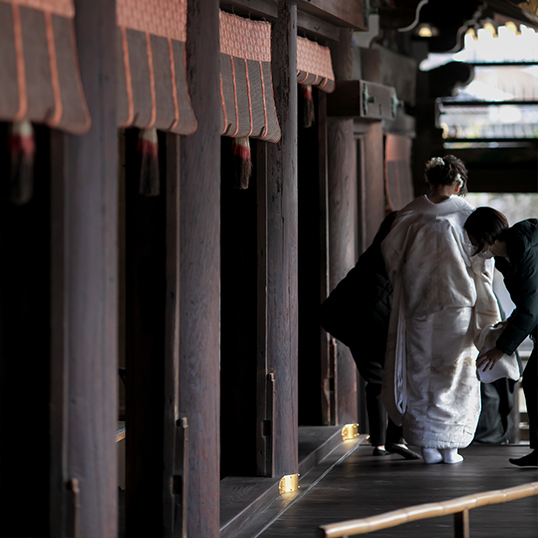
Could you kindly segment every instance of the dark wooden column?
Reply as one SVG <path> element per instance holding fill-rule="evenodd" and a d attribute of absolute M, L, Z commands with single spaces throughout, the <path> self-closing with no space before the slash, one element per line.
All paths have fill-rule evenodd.
<path fill-rule="evenodd" d="M 366 225 L 365 241 L 364 250 L 371 244 L 385 216 L 384 168 L 384 146 L 382 122 L 376 122 L 371 124 L 368 132 L 364 134 L 364 153 L 365 157 L 364 170 L 364 196 L 366 201 L 365 206 L 366 215 L 364 221 Z"/>
<path fill-rule="evenodd" d="M 117 180 L 118 150 L 116 118 L 116 21 L 115 2 L 108 0 L 76 0 L 75 28 L 82 80 L 92 121 L 91 130 L 84 136 L 68 136 L 53 132 L 52 239 L 52 340 L 51 417 L 52 452 L 51 475 L 51 536 L 117 537 L 117 469 L 115 439 L 117 423 L 117 361 L 118 349 L 117 326 L 117 215 L 118 193 Z"/>
<path fill-rule="evenodd" d="M 197 131 L 183 140 L 181 145 L 180 216 L 180 270 L 179 407 L 187 415 L 189 423 L 188 537 L 193 538 L 213 538 L 219 536 L 219 400 L 219 309 L 220 287 L 220 168 L 219 15 L 219 0 L 188 2 L 187 49 L 188 83 L 198 124 Z"/>
<path fill-rule="evenodd" d="M 360 254 L 369 247 L 378 230 L 385 216 L 385 172 L 384 149 L 384 134 L 381 120 L 369 123 L 360 139 L 363 145 L 362 152 L 364 160 L 361 164 L 360 187 L 361 192 L 359 197 L 363 214 L 361 220 L 361 227 L 363 243 L 360 249 Z M 361 50 L 361 64 L 362 74 L 365 80 L 382 84 L 381 66 L 382 62 L 387 62 L 386 58 L 375 55 L 371 49 Z"/>
<path fill-rule="evenodd" d="M 327 105 L 327 93 L 319 91 L 318 96 L 318 111 L 317 124 L 318 148 L 319 215 L 319 240 L 320 262 L 319 268 L 320 290 L 319 301 L 323 302 L 330 292 L 330 259 L 329 254 L 330 250 L 329 233 L 329 194 L 328 171 L 328 128 Z M 336 424 L 336 394 L 334 382 L 335 364 L 333 348 L 334 344 L 328 333 L 320 327 L 321 388 L 322 392 L 321 415 L 323 425 Z"/>
<path fill-rule="evenodd" d="M 164 363 L 164 399 L 163 448 L 164 452 L 163 471 L 163 516 L 164 538 L 172 537 L 183 538 L 187 536 L 188 468 L 188 417 L 178 408 L 179 394 L 179 378 L 180 292 L 180 136 L 168 132 L 165 139 L 166 183 L 165 193 L 166 197 L 166 226 L 165 243 L 166 255 L 165 268 L 166 282 L 165 286 Z"/>
<path fill-rule="evenodd" d="M 282 136 L 278 144 L 267 144 L 267 286 L 267 360 L 268 374 L 274 373 L 274 401 L 275 408 L 273 428 L 274 465 L 272 476 L 280 476 L 298 473 L 298 328 L 297 263 L 298 204 L 297 191 L 297 115 L 296 40 L 297 8 L 293 2 L 280 0 L 278 6 L 278 18 L 272 29 L 272 73 L 276 106 Z"/>
<path fill-rule="evenodd" d="M 356 147 L 353 130 L 353 120 L 345 118 L 328 118 L 328 167 L 329 189 L 329 218 L 330 290 L 334 289 L 338 283 L 356 263 L 358 232 L 356 154 Z M 336 392 L 336 410 L 332 416 L 336 424 L 342 423 L 357 422 L 357 370 L 349 349 L 341 344 L 337 344 L 337 351 L 334 388 Z M 331 48 L 336 80 L 350 80 L 352 75 L 352 30 L 342 29 L 340 33 L 340 41 Z"/>

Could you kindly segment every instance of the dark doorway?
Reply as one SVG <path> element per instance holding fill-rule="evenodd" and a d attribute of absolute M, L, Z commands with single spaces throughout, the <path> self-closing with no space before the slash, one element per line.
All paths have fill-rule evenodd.
<path fill-rule="evenodd" d="M 253 172 L 247 188 L 238 188 L 235 180 L 238 163 L 232 157 L 232 138 L 223 137 L 221 151 L 221 342 L 221 476 L 256 476 L 256 427 L 257 325 L 257 209 L 256 186 L 256 140 L 250 140 Z"/>

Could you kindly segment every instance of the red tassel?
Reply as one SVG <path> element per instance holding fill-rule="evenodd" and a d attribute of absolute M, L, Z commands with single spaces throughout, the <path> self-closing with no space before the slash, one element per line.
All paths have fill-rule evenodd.
<path fill-rule="evenodd" d="M 240 138 L 236 138 L 232 139 L 232 144 L 231 148 L 234 164 L 234 187 L 240 189 L 247 189 L 249 185 L 249 181 L 252 173 L 252 163 L 249 137 L 244 137 Z"/>
<path fill-rule="evenodd" d="M 152 128 L 150 129 L 144 129 L 140 130 L 137 149 L 141 154 L 139 193 L 148 196 L 158 196 L 160 193 L 160 181 L 158 153 L 158 139 L 156 129 Z"/>
<path fill-rule="evenodd" d="M 311 85 L 304 85 L 300 84 L 300 92 L 302 97 L 303 103 L 303 127 L 308 128 L 314 124 L 315 120 L 315 114 L 312 87 Z"/>
<path fill-rule="evenodd" d="M 31 123 L 27 120 L 12 123 L 8 139 L 11 165 L 10 168 L 10 181 L 9 198 L 12 203 L 19 205 L 25 204 L 31 199 L 33 192 L 33 177 L 35 157 L 35 142 L 33 129 Z"/>

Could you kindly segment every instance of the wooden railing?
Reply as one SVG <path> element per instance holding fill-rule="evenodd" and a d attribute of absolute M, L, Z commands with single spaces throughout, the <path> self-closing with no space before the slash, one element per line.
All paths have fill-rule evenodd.
<path fill-rule="evenodd" d="M 320 526 L 317 531 L 317 538 L 348 538 L 355 535 L 364 534 L 393 527 L 418 520 L 438 517 L 454 514 L 455 538 L 469 538 L 470 534 L 469 527 L 469 510 L 483 506 L 503 503 L 533 496 L 538 495 L 538 481 L 519 486 L 502 490 L 497 490 L 461 497 L 443 502 L 423 504 L 385 513 L 381 515 Z"/>

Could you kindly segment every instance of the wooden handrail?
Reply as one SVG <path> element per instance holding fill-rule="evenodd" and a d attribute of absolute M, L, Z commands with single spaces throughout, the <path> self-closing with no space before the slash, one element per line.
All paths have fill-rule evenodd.
<path fill-rule="evenodd" d="M 389 528 L 413 521 L 438 517 L 452 514 L 456 514 L 456 536 L 468 536 L 468 517 L 461 517 L 461 513 L 466 514 L 469 510 L 483 506 L 503 503 L 538 495 L 538 481 L 502 490 L 495 490 L 461 497 L 442 502 L 417 505 L 375 516 L 359 519 L 344 521 L 318 527 L 317 538 L 345 538 Z M 461 524 L 467 529 L 458 528 Z"/>

